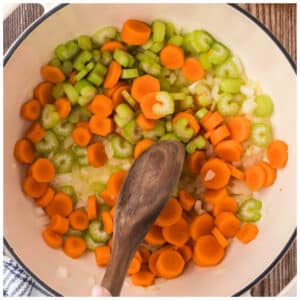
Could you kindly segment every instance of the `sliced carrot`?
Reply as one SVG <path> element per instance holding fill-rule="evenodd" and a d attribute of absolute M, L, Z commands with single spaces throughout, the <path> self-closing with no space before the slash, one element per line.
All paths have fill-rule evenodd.
<path fill-rule="evenodd" d="M 111 98 L 114 91 L 121 86 L 124 86 L 128 84 L 125 82 L 119 81 L 114 87 L 106 89 L 105 94 L 105 96 L 109 97 L 110 98 Z"/>
<path fill-rule="evenodd" d="M 228 247 L 229 243 L 228 241 L 217 227 L 214 227 L 212 231 L 212 233 L 220 245 L 224 248 Z"/>
<path fill-rule="evenodd" d="M 161 50 L 160 55 L 160 61 L 163 66 L 169 69 L 173 70 L 180 69 L 184 64 L 184 53 L 183 49 L 175 45 L 169 44 L 168 44 Z"/>
<path fill-rule="evenodd" d="M 74 259 L 78 258 L 83 255 L 86 249 L 86 243 L 84 239 L 78 236 L 69 236 L 65 238 L 63 248 L 64 253 L 68 256 Z"/>
<path fill-rule="evenodd" d="M 51 217 L 51 220 L 49 224 L 48 228 L 54 232 L 59 234 L 63 234 L 67 232 L 69 228 L 69 222 L 68 218 L 63 217 L 57 214 Z"/>
<path fill-rule="evenodd" d="M 55 102 L 56 110 L 59 114 L 61 119 L 66 119 L 70 113 L 71 111 L 71 103 L 69 99 L 67 98 L 57 98 Z"/>
<path fill-rule="evenodd" d="M 228 195 L 227 189 L 225 188 L 220 188 L 222 189 L 212 190 L 206 190 L 204 193 L 204 201 L 207 203 L 213 204 L 214 205 L 218 200 L 223 198 L 224 197 Z"/>
<path fill-rule="evenodd" d="M 105 189 L 101 194 L 101 197 L 107 205 L 112 206 L 114 206 L 116 203 L 117 197 L 112 195 L 111 194 L 109 190 Z"/>
<path fill-rule="evenodd" d="M 193 82 L 199 80 L 203 78 L 205 74 L 205 71 L 201 64 L 199 60 L 195 58 L 186 58 L 182 67 L 182 73 L 185 78 Z"/>
<path fill-rule="evenodd" d="M 218 127 L 210 132 L 210 139 L 213 145 L 216 146 L 218 143 L 227 138 L 230 136 L 230 133 L 226 125 L 222 125 Z"/>
<path fill-rule="evenodd" d="M 91 166 L 96 167 L 100 167 L 105 164 L 107 160 L 107 156 L 106 154 L 104 145 L 100 142 L 96 142 L 94 143 L 89 145 L 88 148 L 88 161 Z"/>
<path fill-rule="evenodd" d="M 216 226 L 222 233 L 226 238 L 231 238 L 235 236 L 239 230 L 240 228 L 240 220 L 231 212 L 222 212 L 216 216 L 215 221 Z"/>
<path fill-rule="evenodd" d="M 174 198 L 170 198 L 167 203 L 163 210 L 161 212 L 157 219 L 155 220 L 155 224 L 159 226 L 169 226 L 175 224 L 181 218 L 182 210 L 182 209 L 178 201 Z"/>
<path fill-rule="evenodd" d="M 271 167 L 270 164 L 267 163 L 262 161 L 258 164 L 264 169 L 266 177 L 265 180 L 264 187 L 266 187 L 270 186 L 275 182 L 277 175 L 277 171 L 276 169 Z"/>
<path fill-rule="evenodd" d="M 110 211 L 110 214 L 113 219 L 114 219 L 115 211 L 115 207 L 114 205 Z"/>
<path fill-rule="evenodd" d="M 30 164 L 34 161 L 35 153 L 34 144 L 33 146 L 32 142 L 26 139 L 21 139 L 15 144 L 14 153 L 14 157 L 15 157 L 17 161 L 22 162 L 20 163 Z"/>
<path fill-rule="evenodd" d="M 77 71 L 72 71 L 69 77 L 69 81 L 71 85 L 75 85 L 76 81 L 76 79 Z"/>
<path fill-rule="evenodd" d="M 193 255 L 193 261 L 198 265 L 202 267 L 204 267 L 216 265 L 221 262 L 225 255 L 225 251 L 223 247 L 219 244 L 216 238 L 212 235 L 204 235 L 199 238 L 196 242 L 194 246 Z"/>
<path fill-rule="evenodd" d="M 97 94 L 89 104 L 88 106 L 88 110 L 94 114 L 96 114 L 100 117 L 105 118 L 112 114 L 113 108 L 113 103 L 111 99 L 105 95 L 101 94 Z"/>
<path fill-rule="evenodd" d="M 45 158 L 38 158 L 32 165 L 31 170 L 33 179 L 37 181 L 38 182 L 49 182 L 54 178 L 55 174 L 55 169 L 54 165 L 49 159 Z"/>
<path fill-rule="evenodd" d="M 142 245 L 142 246 L 139 247 L 139 252 L 142 258 L 142 263 L 148 263 L 150 255 L 151 255 L 151 251 L 150 253 L 149 249 Z"/>
<path fill-rule="evenodd" d="M 70 196 L 62 192 L 57 192 L 51 202 L 44 208 L 46 209 L 46 213 L 51 217 L 56 214 L 58 214 L 64 217 L 68 217 L 71 213 L 73 208 L 73 202 Z"/>
<path fill-rule="evenodd" d="M 151 272 L 147 271 L 139 271 L 131 276 L 132 284 L 136 286 L 141 286 L 145 287 L 150 286 L 154 283 L 155 276 Z"/>
<path fill-rule="evenodd" d="M 49 104 L 54 102 L 54 98 L 52 95 L 52 91 L 54 86 L 52 83 L 48 82 L 42 82 L 36 86 L 34 90 L 34 97 L 38 100 L 40 101 L 41 105 Z"/>
<path fill-rule="evenodd" d="M 217 144 L 217 145 L 215 148 L 215 152 L 217 156 L 224 160 L 229 161 L 236 161 L 240 160 L 243 150 L 243 148 L 241 144 L 238 141 L 234 140 L 226 140 Z"/>
<path fill-rule="evenodd" d="M 213 130 L 214 129 L 223 123 L 224 119 L 219 112 L 214 112 L 210 114 L 209 115 L 209 116 L 203 120 L 204 119 L 201 119 L 201 123 L 206 130 L 209 131 Z"/>
<path fill-rule="evenodd" d="M 157 270 L 161 276 L 162 277 L 168 279 L 174 278 L 179 276 L 183 271 L 184 270 L 185 262 L 184 260 L 178 251 L 172 250 L 171 249 L 165 251 L 160 254 L 156 262 L 156 266 Z"/>
<path fill-rule="evenodd" d="M 95 134 L 102 136 L 106 136 L 111 133 L 114 129 L 114 124 L 112 119 L 110 118 L 103 118 L 103 117 L 96 115 L 94 115 L 90 118 L 89 123 L 90 131 Z"/>
<path fill-rule="evenodd" d="M 69 216 L 70 226 L 75 230 L 83 231 L 88 228 L 89 222 L 88 216 L 86 212 L 82 209 L 77 209 L 73 211 L 72 211 L 70 215 Z"/>
<path fill-rule="evenodd" d="M 252 223 L 249 223 L 242 226 L 236 235 L 237 239 L 242 242 L 242 243 L 247 244 L 254 239 L 255 239 L 259 231 L 257 225 Z"/>
<path fill-rule="evenodd" d="M 89 126 L 89 122 L 87 121 L 78 121 L 80 122 L 76 123 L 76 127 L 83 127 L 89 130 L 90 129 Z"/>
<path fill-rule="evenodd" d="M 88 145 L 91 140 L 92 136 L 92 134 L 89 129 L 83 126 L 78 126 L 73 130 L 72 134 L 72 138 L 75 143 L 76 144 L 82 147 Z"/>
<path fill-rule="evenodd" d="M 169 226 L 165 226 L 162 230 L 162 234 L 165 240 L 172 245 L 178 246 L 182 246 L 183 245 L 189 240 L 190 236 L 189 224 L 188 223 L 184 218 L 181 218 L 175 223 Z"/>
<path fill-rule="evenodd" d="M 46 183 L 41 183 L 36 181 L 31 177 L 33 176 L 27 176 L 24 180 L 22 185 L 23 191 L 27 196 L 34 198 L 39 198 L 45 194 L 47 190 L 48 186 L 48 184 Z"/>
<path fill-rule="evenodd" d="M 122 41 L 123 41 L 129 45 L 133 45 L 137 46 L 138 45 L 142 45 L 146 43 L 150 37 L 151 33 L 151 29 L 150 26 L 145 23 L 141 21 L 132 19 L 129 19 L 123 24 L 121 32 L 121 37 Z"/>
<path fill-rule="evenodd" d="M 160 277 L 160 275 L 156 267 L 156 264 L 157 260 L 161 253 L 162 253 L 167 250 L 171 249 L 171 247 L 169 246 L 165 246 L 161 248 L 152 252 L 149 258 L 148 264 L 149 268 L 153 274 L 157 277 Z"/>
<path fill-rule="evenodd" d="M 133 81 L 131 89 L 131 94 L 134 99 L 138 102 L 140 103 L 141 102 L 143 97 L 148 94 L 150 93 L 159 92 L 160 90 L 160 83 L 158 79 L 150 75 L 146 74 L 135 79 Z"/>
<path fill-rule="evenodd" d="M 108 246 L 109 246 L 111 250 L 112 248 L 112 246 L 113 238 L 110 238 L 108 242 Z"/>
<path fill-rule="evenodd" d="M 116 49 L 126 50 L 125 46 L 121 43 L 119 41 L 111 40 L 112 41 L 108 41 L 103 44 L 100 49 L 101 51 L 105 51 L 114 52 L 115 48 Z"/>
<path fill-rule="evenodd" d="M 251 129 L 251 125 L 249 120 L 248 119 L 248 118 L 241 116 L 237 116 L 232 118 L 227 122 L 227 124 L 230 134 L 231 138 L 239 142 L 241 142 L 246 141 L 249 137 Z"/>
<path fill-rule="evenodd" d="M 121 71 L 122 71 L 121 65 L 117 62 L 116 61 L 112 61 L 109 66 L 106 74 L 105 79 L 103 84 L 104 88 L 110 88 L 114 87 L 117 83 L 121 75 Z"/>
<path fill-rule="evenodd" d="M 200 236 L 202 236 L 206 235 L 210 233 L 214 226 L 214 220 L 212 216 L 207 213 L 204 213 L 204 214 L 197 216 L 193 219 L 190 225 L 190 234 L 193 240 L 197 240 Z"/>
<path fill-rule="evenodd" d="M 41 104 L 38 100 L 34 99 L 30 99 L 32 100 L 29 100 L 22 105 L 21 112 L 21 116 L 25 119 L 30 121 L 34 121 L 38 119 L 40 117 L 41 111 Z"/>
<path fill-rule="evenodd" d="M 122 93 L 125 89 L 128 93 L 130 89 L 130 86 L 128 85 L 122 85 L 114 90 L 112 94 L 112 99 L 113 107 L 115 108 L 124 101 L 124 99 L 122 95 Z"/>
<path fill-rule="evenodd" d="M 183 209 L 187 211 L 191 211 L 194 206 L 196 199 L 186 190 L 180 190 L 179 193 L 179 201 Z"/>
<path fill-rule="evenodd" d="M 36 143 L 43 139 L 45 132 L 43 128 L 41 127 L 40 122 L 36 121 L 31 126 L 27 131 L 26 134 L 26 138 L 30 140 L 31 142 Z"/>
<path fill-rule="evenodd" d="M 127 275 L 131 275 L 136 273 L 139 272 L 139 271 L 141 267 L 141 263 L 137 257 L 133 257 L 128 268 Z"/>
<path fill-rule="evenodd" d="M 189 245 L 185 244 L 186 245 L 183 245 L 179 247 L 178 247 L 177 251 L 181 254 L 185 262 L 186 263 L 187 263 L 191 260 L 192 256 L 192 249 Z"/>
<path fill-rule="evenodd" d="M 264 169 L 261 165 L 257 164 L 249 167 L 245 170 L 245 181 L 248 187 L 253 191 L 257 191 L 261 189 L 263 187 L 266 180 L 266 173 Z"/>
<path fill-rule="evenodd" d="M 140 129 L 141 127 L 142 129 L 147 131 L 153 129 L 155 126 L 155 121 L 150 119 L 147 119 L 143 113 L 140 113 L 137 118 L 136 120 L 138 125 L 139 125 Z"/>
<path fill-rule="evenodd" d="M 142 257 L 138 249 L 134 255 L 134 258 L 135 256 L 142 265 Z"/>
<path fill-rule="evenodd" d="M 103 211 L 101 214 L 101 218 L 103 223 L 104 229 L 107 234 L 111 234 L 113 231 L 113 220 L 109 212 L 107 211 Z"/>
<path fill-rule="evenodd" d="M 278 140 L 274 140 L 268 145 L 267 150 L 267 158 L 272 168 L 283 168 L 286 166 L 288 159 L 288 146 L 284 141 Z"/>
<path fill-rule="evenodd" d="M 95 195 L 92 195 L 88 196 L 87 206 L 87 210 L 88 220 L 93 220 L 97 218 L 98 214 L 97 199 Z"/>
<path fill-rule="evenodd" d="M 107 184 L 107 189 L 115 199 L 116 200 L 119 193 L 128 173 L 128 171 L 124 170 L 120 171 L 117 171 L 111 174 Z"/>
<path fill-rule="evenodd" d="M 40 207 L 45 207 L 53 200 L 55 193 L 55 192 L 52 188 L 48 186 L 48 187 L 45 193 L 40 197 L 35 200 L 35 204 Z"/>
<path fill-rule="evenodd" d="M 136 159 L 148 148 L 153 144 L 155 143 L 155 141 L 150 139 L 142 139 L 144 140 L 140 140 L 136 145 L 134 151 L 134 158 Z"/>
<path fill-rule="evenodd" d="M 156 98 L 157 92 L 153 92 L 145 95 L 141 98 L 140 105 L 142 111 L 146 118 L 153 120 L 156 120 L 161 118 L 163 116 L 154 113 L 152 108 L 154 104 L 160 103 Z"/>
<path fill-rule="evenodd" d="M 199 132 L 200 128 L 199 124 L 195 118 L 192 113 L 184 112 L 178 112 L 174 117 L 172 121 L 173 124 L 175 124 L 179 119 L 184 118 L 188 120 L 188 126 L 193 129 L 194 133 L 194 137 Z"/>
<path fill-rule="evenodd" d="M 224 187 L 228 184 L 230 177 L 230 172 L 225 162 L 217 158 L 212 158 L 203 165 L 201 171 L 200 176 L 201 174 L 201 181 L 203 185 L 210 189 L 212 189 L 216 190 Z"/>
<path fill-rule="evenodd" d="M 59 83 L 64 81 L 65 80 L 65 76 L 61 69 L 55 66 L 48 65 L 44 65 L 41 69 L 41 73 L 44 80 L 53 83 Z"/>
<path fill-rule="evenodd" d="M 166 241 L 162 234 L 162 228 L 156 225 L 152 225 L 150 229 L 146 235 L 144 239 L 149 245 L 158 246 L 163 245 Z"/>
<path fill-rule="evenodd" d="M 236 213 L 238 209 L 238 205 L 236 201 L 233 197 L 227 196 L 223 197 L 225 198 L 218 199 L 218 201 L 216 201 L 213 208 L 213 212 L 214 216 L 216 216 L 222 212 L 226 211 L 231 212 L 235 214 Z"/>
<path fill-rule="evenodd" d="M 106 266 L 109 262 L 111 254 L 111 250 L 109 246 L 99 246 L 95 248 L 95 254 L 96 262 L 98 266 Z"/>
<path fill-rule="evenodd" d="M 200 123 L 205 129 L 204 125 L 211 116 L 213 113 L 210 111 L 209 111 L 204 115 L 205 116 L 200 119 Z"/>
<path fill-rule="evenodd" d="M 200 173 L 202 167 L 206 160 L 206 156 L 204 152 L 204 151 L 197 150 L 192 154 L 188 155 L 187 160 L 187 165 L 188 169 L 191 173 L 196 174 Z"/>
<path fill-rule="evenodd" d="M 56 233 L 52 231 L 48 228 L 47 228 L 42 232 L 42 236 L 46 244 L 50 247 L 56 249 L 61 247 L 63 243 L 63 239 L 61 235 Z"/>
<path fill-rule="evenodd" d="M 228 162 L 227 166 L 229 169 L 232 177 L 234 177 L 240 180 L 244 180 L 245 179 L 245 175 L 244 172 L 236 168 L 230 164 Z"/>

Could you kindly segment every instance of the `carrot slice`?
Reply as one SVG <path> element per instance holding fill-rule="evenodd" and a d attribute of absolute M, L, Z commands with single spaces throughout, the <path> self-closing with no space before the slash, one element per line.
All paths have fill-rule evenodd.
<path fill-rule="evenodd" d="M 172 247 L 170 246 L 164 246 L 159 249 L 152 252 L 149 258 L 148 265 L 150 270 L 156 277 L 160 277 L 161 276 L 158 271 L 156 267 L 156 264 L 157 260 L 161 253 L 162 253 L 167 250 L 172 249 Z"/>
<path fill-rule="evenodd" d="M 64 253 L 68 256 L 74 259 L 78 258 L 83 255 L 86 249 L 86 243 L 84 239 L 80 237 L 76 236 L 68 236 L 70 237 L 66 237 L 64 242 L 63 249 Z"/>
<path fill-rule="evenodd" d="M 236 213 L 238 209 L 238 205 L 236 201 L 233 197 L 227 196 L 223 197 L 225 198 L 221 198 L 216 201 L 213 208 L 213 212 L 214 216 L 216 216 L 225 211 L 231 212 L 235 214 Z"/>
<path fill-rule="evenodd" d="M 105 93 L 105 97 L 106 96 L 110 98 L 112 97 L 114 91 L 121 86 L 124 86 L 128 84 L 125 82 L 119 81 L 114 87 L 106 89 Z"/>
<path fill-rule="evenodd" d="M 242 242 L 242 243 L 247 244 L 254 239 L 255 239 L 259 231 L 257 225 L 250 223 L 249 223 L 242 226 L 236 235 L 237 239 Z"/>
<path fill-rule="evenodd" d="M 119 41 L 115 41 L 111 40 L 113 41 L 108 41 L 103 44 L 100 49 L 101 51 L 105 51 L 114 52 L 115 48 L 116 49 L 126 50 L 125 46 L 121 43 Z"/>
<path fill-rule="evenodd" d="M 181 218 L 175 223 L 169 226 L 165 226 L 162 230 L 162 234 L 165 240 L 172 245 L 178 246 L 182 246 L 183 245 L 188 241 L 190 237 L 189 226 L 188 222 L 183 218 Z"/>
<path fill-rule="evenodd" d="M 228 195 L 227 189 L 225 188 L 220 188 L 222 189 L 212 190 L 206 190 L 204 193 L 204 201 L 207 203 L 213 204 L 214 205 L 218 200 L 223 198 L 224 197 Z"/>
<path fill-rule="evenodd" d="M 156 225 L 152 225 L 152 226 L 146 235 L 144 239 L 149 245 L 158 246 L 163 245 L 166 241 L 162 234 L 162 228 Z"/>
<path fill-rule="evenodd" d="M 88 146 L 88 161 L 91 166 L 96 167 L 100 167 L 105 164 L 107 160 L 107 156 L 106 154 L 104 145 L 100 142 L 96 142 Z"/>
<path fill-rule="evenodd" d="M 22 185 L 23 191 L 27 196 L 34 198 L 39 198 L 46 193 L 48 186 L 48 184 L 46 183 L 41 183 L 36 181 L 31 177 L 33 176 L 27 176 L 24 180 Z"/>
<path fill-rule="evenodd" d="M 202 167 L 205 162 L 206 158 L 204 151 L 196 150 L 195 152 L 187 156 L 187 166 L 189 171 L 194 174 L 200 173 Z"/>
<path fill-rule="evenodd" d="M 86 212 L 85 212 L 81 209 L 77 209 L 73 211 L 72 211 L 70 215 L 69 216 L 70 226 L 75 230 L 83 231 L 88 228 L 89 222 L 88 216 Z"/>
<path fill-rule="evenodd" d="M 124 101 L 124 99 L 122 95 L 122 93 L 125 89 L 128 93 L 130 89 L 130 86 L 128 85 L 122 85 L 114 90 L 112 94 L 112 99 L 113 107 L 115 108 Z"/>
<path fill-rule="evenodd" d="M 145 95 L 141 98 L 140 105 L 142 111 L 146 118 L 154 120 L 160 119 L 163 116 L 155 114 L 152 109 L 154 104 L 160 103 L 156 98 L 157 92 L 153 92 Z"/>
<path fill-rule="evenodd" d="M 186 190 L 180 190 L 179 193 L 179 201 L 183 209 L 187 211 L 191 211 L 194 206 L 196 199 Z"/>
<path fill-rule="evenodd" d="M 69 76 L 69 81 L 71 85 L 75 85 L 76 81 L 76 79 L 77 71 L 72 71 L 70 75 Z"/>
<path fill-rule="evenodd" d="M 38 100 L 39 100 L 42 106 L 43 106 L 46 104 L 52 103 L 54 102 L 54 98 L 52 95 L 52 91 L 54 86 L 52 83 L 48 82 L 42 82 L 36 86 L 34 90 L 34 97 Z"/>
<path fill-rule="evenodd" d="M 136 273 L 139 272 L 139 271 L 141 267 L 141 263 L 137 257 L 133 257 L 128 268 L 127 275 L 131 275 Z"/>
<path fill-rule="evenodd" d="M 45 132 L 43 128 L 41 127 L 40 122 L 37 121 L 33 123 L 26 133 L 26 138 L 30 140 L 31 142 L 36 143 L 43 139 Z"/>
<path fill-rule="evenodd" d="M 221 262 L 225 255 L 225 253 L 224 248 L 220 245 L 215 237 L 211 235 L 204 235 L 199 238 L 196 242 L 194 246 L 193 257 L 193 261 L 198 265 L 202 267 L 204 267 L 216 265 Z"/>
<path fill-rule="evenodd" d="M 267 163 L 262 161 L 257 165 L 259 165 L 264 169 L 266 177 L 265 180 L 264 187 L 266 187 L 270 186 L 275 182 L 277 175 L 277 171 L 276 169 L 271 167 L 270 164 Z"/>
<path fill-rule="evenodd" d="M 48 65 L 44 65 L 41 69 L 41 73 L 44 80 L 53 83 L 59 83 L 64 81 L 65 80 L 65 76 L 61 69 L 55 66 Z"/>
<path fill-rule="evenodd" d="M 160 83 L 158 79 L 152 76 L 147 74 L 139 77 L 133 80 L 133 81 L 131 89 L 131 94 L 132 96 L 136 101 L 140 103 L 143 97 L 146 95 L 150 93 L 159 92 L 160 90 Z"/>
<path fill-rule="evenodd" d="M 106 246 L 98 246 L 97 248 L 96 246 L 95 252 L 96 264 L 99 266 L 106 266 L 109 262 L 111 254 L 111 250 L 110 247 Z"/>
<path fill-rule="evenodd" d="M 57 192 L 51 202 L 44 208 L 46 209 L 46 213 L 51 217 L 56 214 L 58 214 L 64 217 L 68 217 L 72 211 L 73 207 L 73 202 L 70 196 L 62 192 Z"/>
<path fill-rule="evenodd" d="M 95 195 L 91 195 L 89 196 L 88 197 L 87 206 L 87 210 L 88 220 L 92 220 L 96 219 L 98 214 L 97 211 L 97 199 Z"/>
<path fill-rule="evenodd" d="M 35 154 L 35 150 L 33 145 L 32 142 L 26 139 L 22 139 L 16 142 L 14 150 L 14 155 L 17 161 L 22 162 L 20 163 L 31 164 L 34 160 Z"/>
<path fill-rule="evenodd" d="M 248 119 L 248 118 L 241 116 L 237 116 L 232 118 L 227 122 L 227 124 L 230 134 L 231 138 L 239 142 L 241 142 L 246 141 L 249 137 L 251 129 L 251 125 L 249 120 Z"/>
<path fill-rule="evenodd" d="M 244 180 L 245 178 L 245 176 L 244 172 L 243 172 L 240 170 L 236 168 L 235 167 L 228 163 L 227 165 L 230 171 L 232 177 L 234 177 L 240 180 Z"/>
<path fill-rule="evenodd" d="M 215 221 L 216 226 L 222 233 L 225 237 L 230 238 L 234 237 L 236 235 L 240 228 L 240 220 L 231 212 L 222 212 L 216 216 Z"/>
<path fill-rule="evenodd" d="M 184 118 L 188 120 L 188 124 L 190 128 L 192 128 L 194 132 L 194 137 L 199 132 L 200 128 L 199 124 L 195 118 L 192 113 L 184 112 L 180 112 L 176 114 L 172 121 L 173 124 L 175 124 L 179 119 Z"/>
<path fill-rule="evenodd" d="M 159 226 L 169 226 L 174 224 L 181 218 L 182 210 L 182 209 L 178 201 L 174 198 L 170 198 L 167 203 L 163 210 L 161 212 L 157 219 L 155 220 L 155 224 Z"/>
<path fill-rule="evenodd" d="M 257 191 L 261 189 L 263 187 L 266 180 L 266 173 L 264 169 L 261 165 L 257 164 L 249 167 L 245 170 L 245 181 L 248 187 L 253 191 Z"/>
<path fill-rule="evenodd" d="M 218 143 L 227 138 L 230 136 L 230 133 L 226 125 L 222 125 L 209 132 L 210 134 L 210 136 L 209 137 L 213 145 L 216 146 Z"/>
<path fill-rule="evenodd" d="M 201 64 L 199 60 L 194 58 L 186 58 L 182 67 L 182 73 L 185 78 L 193 82 L 199 80 L 203 78 L 205 74 L 205 71 Z"/>
<path fill-rule="evenodd" d="M 48 228 L 54 232 L 59 234 L 63 234 L 67 232 L 69 228 L 69 221 L 68 219 L 57 214 L 51 217 L 51 220 L 49 225 Z"/>
<path fill-rule="evenodd" d="M 118 62 L 114 61 L 112 61 L 109 66 L 106 74 L 105 79 L 103 84 L 104 88 L 110 88 L 114 87 L 117 83 L 121 75 L 122 70 L 121 66 Z"/>
<path fill-rule="evenodd" d="M 192 249 L 189 245 L 185 244 L 186 245 L 183 245 L 179 247 L 178 247 L 177 251 L 181 254 L 185 262 L 186 263 L 187 263 L 191 260 L 192 256 Z"/>
<path fill-rule="evenodd" d="M 125 180 L 128 173 L 128 171 L 124 170 L 120 171 L 118 171 L 113 173 L 110 177 L 107 184 L 107 188 L 108 190 L 115 199 L 117 199 L 117 197 Z"/>
<path fill-rule="evenodd" d="M 215 146 L 215 151 L 216 155 L 220 157 L 222 159 L 228 161 L 236 161 L 240 160 L 243 150 L 243 148 L 241 144 L 235 140 L 226 140 L 217 144 L 216 148 Z"/>
<path fill-rule="evenodd" d="M 163 66 L 169 69 L 173 70 L 180 69 L 184 64 L 184 53 L 183 49 L 175 45 L 169 44 L 168 44 L 161 50 L 160 55 L 160 61 Z"/>
<path fill-rule="evenodd" d="M 209 111 L 204 115 L 205 116 L 200 119 L 200 123 L 205 129 L 204 125 L 211 116 L 213 113 L 210 111 Z"/>
<path fill-rule="evenodd" d="M 288 146 L 284 141 L 278 140 L 274 140 L 268 145 L 267 150 L 267 158 L 272 168 L 283 168 L 286 166 L 288 159 Z"/>
<path fill-rule="evenodd" d="M 149 249 L 142 245 L 142 246 L 139 247 L 139 252 L 142 258 L 142 263 L 146 263 L 147 264 L 149 260 L 149 258 L 151 254 L 151 251 L 150 253 Z"/>
<path fill-rule="evenodd" d="M 142 129 L 147 131 L 153 129 L 155 126 L 155 121 L 153 120 L 147 119 L 143 113 L 140 113 L 137 118 L 136 120 L 138 125 L 139 125 L 140 129 L 141 127 Z"/>
<path fill-rule="evenodd" d="M 139 271 L 131 276 L 132 284 L 136 286 L 142 286 L 144 287 L 151 286 L 154 282 L 155 277 L 151 272 L 147 271 Z"/>
<path fill-rule="evenodd" d="M 45 207 L 53 200 L 55 193 L 55 191 L 50 187 L 48 187 L 45 193 L 40 197 L 35 200 L 35 204 L 40 207 Z"/>
<path fill-rule="evenodd" d="M 42 236 L 46 244 L 50 247 L 56 249 L 61 247 L 63 242 L 63 240 L 62 236 L 54 232 L 47 228 L 42 232 Z"/>
<path fill-rule="evenodd" d="M 140 140 L 136 145 L 134 151 L 134 158 L 136 159 L 148 148 L 153 144 L 155 143 L 155 141 L 150 139 L 142 139 L 144 140 Z"/>
<path fill-rule="evenodd" d="M 108 242 L 108 246 L 109 246 L 111 250 L 112 248 L 112 244 L 113 238 L 110 238 Z"/>
<path fill-rule="evenodd" d="M 214 227 L 212 231 L 212 233 L 220 245 L 224 248 L 228 247 L 229 242 L 228 241 L 217 227 Z"/>
<path fill-rule="evenodd" d="M 82 147 L 88 145 L 92 137 L 92 135 L 89 129 L 84 126 L 78 126 L 73 130 L 72 135 L 73 141 L 78 145 Z"/>
<path fill-rule="evenodd" d="M 110 214 L 113 219 L 114 219 L 115 211 L 115 207 L 114 205 L 110 211 Z"/>
<path fill-rule="evenodd" d="M 214 112 L 210 114 L 208 114 L 210 115 L 206 118 L 201 119 L 201 123 L 204 128 L 208 131 L 210 131 L 214 129 L 218 126 L 222 124 L 224 120 L 224 119 L 219 112 Z"/>
<path fill-rule="evenodd" d="M 214 226 L 214 220 L 212 216 L 207 213 L 204 213 L 204 214 L 197 216 L 193 219 L 190 225 L 190 234 L 193 240 L 197 240 L 200 236 L 202 236 L 206 235 L 210 233 Z"/>
<path fill-rule="evenodd" d="M 109 212 L 105 211 L 104 210 L 101 214 L 101 218 L 103 223 L 104 229 L 105 230 L 107 234 L 111 234 L 113 231 L 113 221 L 112 217 Z"/>
<path fill-rule="evenodd" d="M 221 160 L 216 158 L 212 158 L 203 165 L 200 175 L 201 175 L 201 181 L 203 185 L 210 189 L 212 189 L 216 190 L 224 187 L 228 184 L 230 177 L 230 172 L 225 162 Z"/>
<path fill-rule="evenodd" d="M 55 168 L 53 164 L 49 159 L 45 158 L 39 158 L 32 164 L 31 169 L 33 179 L 37 181 L 38 182 L 49 182 L 54 178 L 55 174 Z"/>
<path fill-rule="evenodd" d="M 103 117 L 96 115 L 94 115 L 90 118 L 89 123 L 90 131 L 95 134 L 102 136 L 106 136 L 111 133 L 114 129 L 114 124 L 112 119 L 110 118 L 103 118 Z"/>
<path fill-rule="evenodd" d="M 100 117 L 105 118 L 109 116 L 112 113 L 113 109 L 113 103 L 111 99 L 105 95 L 101 94 L 99 94 L 95 96 L 88 106 L 88 110 L 94 114 L 96 114 Z"/>
<path fill-rule="evenodd" d="M 121 37 L 122 41 L 123 41 L 129 45 L 142 45 L 146 43 L 150 37 L 151 33 L 151 29 L 150 26 L 145 23 L 138 20 L 130 19 L 129 19 L 123 24 L 121 32 Z"/>
<path fill-rule="evenodd" d="M 30 121 L 34 121 L 38 119 L 41 113 L 41 104 L 38 100 L 34 99 L 30 99 L 32 100 L 29 100 L 22 105 L 21 112 L 21 116 L 25 119 Z"/>
<path fill-rule="evenodd" d="M 71 103 L 68 98 L 57 98 L 55 102 L 56 109 L 59 114 L 61 119 L 65 119 L 67 118 L 71 111 Z"/>

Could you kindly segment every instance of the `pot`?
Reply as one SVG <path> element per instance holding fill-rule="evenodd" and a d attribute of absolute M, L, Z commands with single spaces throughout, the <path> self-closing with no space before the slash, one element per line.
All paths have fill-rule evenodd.
<path fill-rule="evenodd" d="M 4 223 L 5 244 L 11 253 L 26 269 L 35 278 L 46 288 L 55 295 L 74 296 L 86 296 L 90 294 L 89 282 L 93 280 L 99 281 L 103 275 L 104 269 L 96 266 L 93 255 L 87 255 L 75 261 L 65 256 L 62 251 L 56 251 L 46 246 L 41 237 L 41 233 L 45 220 L 36 216 L 33 202 L 24 196 L 21 189 L 21 181 L 26 170 L 16 163 L 13 154 L 14 144 L 24 133 L 28 125 L 20 118 L 19 111 L 22 103 L 31 97 L 33 89 L 41 79 L 39 68 L 49 60 L 56 45 L 81 34 L 91 34 L 104 25 L 115 25 L 120 27 L 127 18 L 135 18 L 150 22 L 154 19 L 168 20 L 183 27 L 187 31 L 198 28 L 204 28 L 232 49 L 241 59 L 249 77 L 258 80 L 266 93 L 270 95 L 274 102 L 275 112 L 272 120 L 274 125 L 274 135 L 285 140 L 289 146 L 289 161 L 285 169 L 279 170 L 276 182 L 273 186 L 254 195 L 263 201 L 263 216 L 259 224 L 260 233 L 253 242 L 246 246 L 234 239 L 223 262 L 216 267 L 200 268 L 191 264 L 181 277 L 171 280 L 158 280 L 154 287 L 146 289 L 134 287 L 125 283 L 122 296 L 222 296 L 241 295 L 266 275 L 287 250 L 296 234 L 296 82 L 295 65 L 284 49 L 266 28 L 252 17 L 237 7 L 223 4 L 72 4 L 57 6 L 40 18 L 22 34 L 5 55 L 4 64 Z M 60 267 L 65 267 L 70 275 L 66 278 L 58 278 L 56 270 Z"/>

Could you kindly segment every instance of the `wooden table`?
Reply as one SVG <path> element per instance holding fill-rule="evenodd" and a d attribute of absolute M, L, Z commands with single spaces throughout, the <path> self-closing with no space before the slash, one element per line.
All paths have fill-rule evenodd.
<path fill-rule="evenodd" d="M 296 4 L 240 4 L 239 6 L 246 10 L 258 19 L 269 28 L 286 49 L 294 61 L 296 61 Z M 296 241 L 294 241 L 286 254 L 279 262 L 269 274 L 252 289 L 251 294 L 254 296 L 275 296 L 283 289 L 296 274 Z M 37 4 L 21 4 L 4 22 L 4 51 L 6 51 L 11 44 L 21 33 L 29 25 L 38 17 L 43 13 L 43 9 L 41 5 Z"/>

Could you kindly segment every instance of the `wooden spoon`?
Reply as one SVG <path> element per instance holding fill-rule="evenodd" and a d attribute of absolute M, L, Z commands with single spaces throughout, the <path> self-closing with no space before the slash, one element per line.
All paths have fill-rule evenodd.
<path fill-rule="evenodd" d="M 102 286 L 109 290 L 112 296 L 119 296 L 127 271 L 130 262 L 149 229 L 162 210 L 179 180 L 182 170 L 185 152 L 182 144 L 175 141 L 163 141 L 155 144 L 142 153 L 132 166 L 121 189 L 115 211 L 114 225 L 113 244 L 110 261 L 108 265 L 102 282 Z"/>

